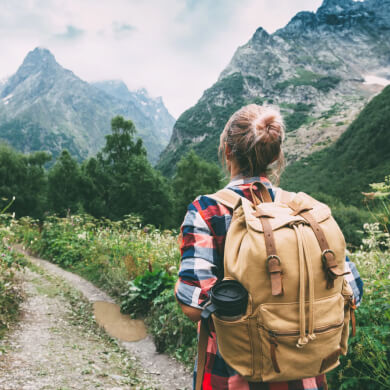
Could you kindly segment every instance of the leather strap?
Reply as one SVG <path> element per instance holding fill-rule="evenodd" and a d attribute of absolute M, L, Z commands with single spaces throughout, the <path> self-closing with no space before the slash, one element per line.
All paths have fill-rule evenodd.
<path fill-rule="evenodd" d="M 325 235 L 322 229 L 318 223 L 310 212 L 311 211 L 303 211 L 299 213 L 310 225 L 316 237 L 322 252 L 324 266 L 326 274 L 327 282 L 327 288 L 330 289 L 334 287 L 334 281 L 337 277 L 345 275 L 351 272 L 345 272 L 340 269 L 337 264 L 334 252 L 330 249 Z"/>
<path fill-rule="evenodd" d="M 353 337 L 356 336 L 356 320 L 355 313 L 356 307 L 355 300 L 352 298 L 350 302 L 350 307 L 351 319 L 352 331 L 352 335 Z"/>
<path fill-rule="evenodd" d="M 249 188 L 251 193 L 253 202 L 256 206 L 261 203 L 268 202 L 272 202 L 272 198 L 268 190 L 265 185 L 261 182 L 258 181 L 256 182 L 251 183 L 250 188 Z M 261 191 L 260 192 L 260 198 L 258 198 L 254 191 L 256 191 L 257 190 Z"/>
<path fill-rule="evenodd" d="M 267 258 L 267 268 L 270 275 L 272 295 L 277 296 L 283 295 L 282 274 L 281 262 L 279 257 L 277 255 L 274 237 L 272 227 L 267 216 L 261 214 L 260 219 L 263 227 L 265 244 L 266 248 Z"/>
<path fill-rule="evenodd" d="M 200 330 L 198 344 L 198 357 L 197 364 L 196 385 L 195 390 L 201 390 L 206 362 L 207 352 L 208 336 L 208 332 L 204 325 L 201 322 L 200 326 Z"/>

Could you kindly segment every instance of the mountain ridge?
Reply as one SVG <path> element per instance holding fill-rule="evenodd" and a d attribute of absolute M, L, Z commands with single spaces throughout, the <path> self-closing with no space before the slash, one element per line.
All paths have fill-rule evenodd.
<path fill-rule="evenodd" d="M 295 149 L 286 156 L 288 161 L 294 161 L 307 153 L 306 141 L 296 144 L 297 131 L 307 127 L 307 133 L 314 148 L 311 152 L 327 142 L 326 131 L 331 131 L 330 141 L 333 142 L 339 137 L 356 115 L 356 108 L 361 109 L 368 100 L 381 89 L 364 83 L 368 75 L 390 79 L 390 1 L 385 0 L 378 9 L 378 0 L 359 2 L 349 0 L 325 0 L 315 13 L 303 11 L 294 16 L 285 27 L 269 34 L 260 26 L 246 44 L 239 47 L 215 84 L 206 90 L 195 106 L 191 107 L 180 116 L 175 124 L 170 142 L 162 154 L 157 166 L 167 175 L 173 175 L 175 163 L 189 150 L 193 149 L 202 157 L 210 161 L 216 161 L 218 137 L 230 115 L 245 103 L 275 104 L 280 107 L 287 125 L 288 135 L 286 144 L 288 150 Z"/>
<path fill-rule="evenodd" d="M 55 157 L 65 147 L 80 160 L 96 153 L 104 145 L 104 136 L 110 132 L 110 120 L 116 115 L 121 115 L 134 121 L 139 135 L 143 140 L 151 161 L 155 163 L 162 149 L 168 142 L 171 130 L 169 126 L 173 126 L 174 120 L 161 101 L 161 105 L 165 108 L 166 114 L 164 128 L 155 119 L 153 115 L 143 108 L 134 100 L 128 100 L 113 96 L 91 84 L 81 79 L 71 71 L 62 67 L 55 59 L 54 55 L 47 49 L 39 47 L 29 52 L 15 74 L 8 78 L 0 88 L 0 137 L 19 150 L 27 152 L 43 149 L 52 152 Z"/>

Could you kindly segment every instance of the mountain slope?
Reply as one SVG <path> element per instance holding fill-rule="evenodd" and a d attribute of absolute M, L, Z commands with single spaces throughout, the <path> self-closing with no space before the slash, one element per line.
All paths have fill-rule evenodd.
<path fill-rule="evenodd" d="M 53 55 L 46 49 L 36 48 L 27 55 L 23 63 L 15 74 L 8 79 L 5 84 L 0 87 L 0 138 L 4 139 L 17 149 L 26 152 L 37 150 L 48 150 L 55 156 L 64 148 L 69 149 L 71 153 L 81 159 L 94 154 L 104 145 L 104 135 L 110 132 L 110 121 L 113 116 L 120 115 L 133 120 L 148 151 L 150 160 L 155 162 L 167 139 L 166 128 L 159 134 L 160 124 L 138 107 L 135 102 L 115 97 L 80 79 L 72 72 L 61 67 L 56 61 Z"/>
<path fill-rule="evenodd" d="M 288 161 L 295 160 L 336 140 L 371 96 L 379 91 L 381 87 L 364 84 L 367 75 L 390 79 L 390 0 L 367 0 L 360 2 L 349 0 L 325 0 L 316 13 L 306 12 L 298 13 L 287 26 L 270 35 L 260 27 L 248 43 L 238 49 L 227 67 L 221 74 L 217 83 L 206 91 L 196 105 L 185 112 L 176 122 L 170 142 L 160 159 L 158 166 L 165 174 L 172 174 L 179 158 L 191 148 L 203 157 L 213 162 L 217 159 L 217 142 L 224 125 L 232 113 L 244 103 L 274 103 L 280 106 L 290 133 L 286 144 Z M 297 136 L 298 129 L 306 129 L 305 137 Z"/>
<path fill-rule="evenodd" d="M 110 80 L 92 83 L 92 85 L 103 91 L 109 95 L 121 101 L 135 106 L 149 121 L 141 124 L 140 129 L 149 129 L 146 131 L 140 131 L 139 133 L 145 144 L 154 145 L 154 149 L 158 149 L 160 153 L 168 144 L 175 121 L 165 106 L 161 97 L 152 98 L 144 88 L 134 91 L 130 91 L 122 80 Z M 153 161 L 156 161 L 157 156 L 153 156 Z"/>
<path fill-rule="evenodd" d="M 373 98 L 335 144 L 288 166 L 282 176 L 282 187 L 294 191 L 303 191 L 311 193 L 324 193 L 335 197 L 347 204 L 361 205 L 362 199 L 361 191 L 369 191 L 369 183 L 380 182 L 390 173 L 390 85 L 377 96 Z"/>

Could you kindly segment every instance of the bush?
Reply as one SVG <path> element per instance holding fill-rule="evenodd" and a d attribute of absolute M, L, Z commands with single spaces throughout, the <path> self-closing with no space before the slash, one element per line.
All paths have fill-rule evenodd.
<path fill-rule="evenodd" d="M 166 290 L 153 300 L 153 304 L 146 320 L 149 330 L 153 336 L 156 347 L 158 352 L 165 352 L 173 356 L 184 363 L 189 366 L 193 365 L 197 349 L 197 338 L 196 325 L 184 315 L 175 299 L 172 289 Z"/>
<path fill-rule="evenodd" d="M 146 314 L 149 310 L 153 300 L 163 291 L 168 288 L 173 288 L 174 283 L 174 279 L 167 271 L 161 270 L 149 271 L 148 269 L 144 274 L 137 277 L 133 280 L 128 282 L 127 290 L 122 294 L 121 301 L 121 312 L 135 316 L 141 314 Z"/>
<path fill-rule="evenodd" d="M 15 319 L 19 312 L 19 305 L 22 299 L 22 293 L 17 278 L 17 271 L 21 270 L 26 264 L 24 257 L 13 251 L 11 247 L 8 244 L 8 238 L 11 233 L 8 227 L 7 227 L 2 223 L 0 227 L 0 341 L 10 325 Z"/>
<path fill-rule="evenodd" d="M 379 230 L 379 224 L 366 224 L 364 228 L 366 236 L 363 240 L 363 245 L 360 250 L 351 255 L 352 260 L 356 263 L 364 282 L 364 297 L 361 305 L 356 312 L 357 326 L 356 336 L 350 339 L 348 356 L 341 358 L 341 365 L 327 375 L 332 389 L 351 390 L 379 390 L 390 389 L 390 302 L 390 281 L 389 277 L 390 271 L 390 235 Z"/>

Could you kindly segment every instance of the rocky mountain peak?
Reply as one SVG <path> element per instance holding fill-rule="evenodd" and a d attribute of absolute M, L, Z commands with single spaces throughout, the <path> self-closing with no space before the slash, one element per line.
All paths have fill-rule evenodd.
<path fill-rule="evenodd" d="M 344 9 L 347 9 L 353 6 L 356 2 L 353 0 L 324 0 L 324 1 L 319 9 L 319 11 L 332 11 L 332 12 L 336 10 L 340 11 Z"/>
<path fill-rule="evenodd" d="M 259 27 L 255 32 L 252 38 L 252 40 L 257 41 L 263 41 L 268 39 L 270 35 L 269 35 L 267 31 L 261 27 Z"/>
<path fill-rule="evenodd" d="M 5 97 L 12 93 L 16 88 L 26 80 L 37 74 L 41 74 L 45 79 L 49 75 L 55 74 L 59 70 L 64 70 L 56 61 L 55 56 L 47 49 L 38 47 L 28 53 L 22 64 L 14 75 L 10 77 L 1 92 L 0 97 Z"/>
<path fill-rule="evenodd" d="M 30 74 L 35 71 L 39 71 L 43 69 L 54 68 L 60 67 L 56 60 L 54 56 L 47 48 L 38 47 L 28 53 L 18 71 L 18 72 L 22 71 L 26 71 Z"/>
<path fill-rule="evenodd" d="M 101 81 L 95 82 L 92 84 L 99 89 L 102 90 L 115 98 L 127 100 L 129 93 L 128 87 L 126 85 L 122 80 L 109 80 L 105 81 Z"/>

